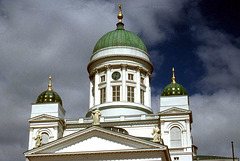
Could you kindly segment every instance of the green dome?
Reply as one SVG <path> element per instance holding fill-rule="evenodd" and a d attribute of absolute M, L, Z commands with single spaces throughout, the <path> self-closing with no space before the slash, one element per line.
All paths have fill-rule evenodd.
<path fill-rule="evenodd" d="M 167 85 L 164 89 L 161 95 L 161 96 L 165 96 L 180 95 L 188 95 L 186 89 L 181 85 L 177 83 L 171 83 Z"/>
<path fill-rule="evenodd" d="M 168 84 L 164 89 L 161 95 L 161 96 L 165 96 L 180 95 L 188 95 L 186 89 L 181 85 L 177 83 L 176 84 L 175 78 L 176 80 L 174 72 L 174 68 L 173 67 L 172 72 L 173 72 L 172 83 Z"/>
<path fill-rule="evenodd" d="M 61 98 L 56 92 L 52 90 L 52 78 L 50 75 L 49 80 L 49 82 L 48 89 L 40 94 L 37 99 L 36 102 L 37 103 L 60 103 L 62 107 L 62 102 Z"/>
<path fill-rule="evenodd" d="M 61 104 L 62 106 L 62 102 L 61 98 L 55 91 L 51 90 L 47 90 L 43 92 L 38 96 L 38 97 L 36 101 L 36 103 L 55 103 L 57 102 Z"/>
<path fill-rule="evenodd" d="M 147 49 L 145 45 L 141 39 L 135 34 L 131 32 L 124 29 L 124 24 L 122 23 L 118 23 L 117 25 L 117 29 L 113 31 L 109 32 L 100 38 L 96 44 L 94 48 L 93 53 L 94 53 L 99 50 L 105 48 L 115 46 L 125 46 L 134 47 L 144 51 L 147 52 Z"/>

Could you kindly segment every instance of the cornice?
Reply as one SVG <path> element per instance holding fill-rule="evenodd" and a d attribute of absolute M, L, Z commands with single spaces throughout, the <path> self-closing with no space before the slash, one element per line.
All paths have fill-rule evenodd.
<path fill-rule="evenodd" d="M 93 60 L 90 61 L 87 67 L 88 72 L 90 73 L 89 69 L 92 64 L 98 61 L 106 58 L 117 57 L 126 57 L 133 58 L 144 61 L 145 62 L 151 67 L 151 69 L 150 73 L 152 73 L 153 69 L 153 64 L 149 61 L 147 60 L 136 56 L 122 55 L 118 54 L 120 55 L 115 55 L 103 56 L 99 58 L 97 58 Z"/>

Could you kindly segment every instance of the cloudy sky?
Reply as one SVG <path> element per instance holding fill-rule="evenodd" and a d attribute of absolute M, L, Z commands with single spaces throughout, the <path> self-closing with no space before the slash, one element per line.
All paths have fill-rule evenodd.
<path fill-rule="evenodd" d="M 99 1 L 69 0 L 0 0 L 0 7 L 0 129 L 0 157 L 2 161 L 24 160 L 23 152 L 27 150 L 28 142 L 28 121 L 31 110 L 31 103 L 35 102 L 38 95 L 47 88 L 49 75 L 53 76 L 53 88 L 62 98 L 64 107 L 67 111 L 66 118 L 84 117 L 88 109 L 88 93 L 89 87 L 88 74 L 86 69 L 95 44 L 102 35 L 116 28 L 118 7 L 121 2 L 124 16 L 125 29 L 129 30 L 140 36 L 147 46 L 155 68 L 152 77 L 152 108 L 156 114 L 159 110 L 159 96 L 163 88 L 171 82 L 171 68 L 175 67 L 177 82 L 183 85 L 188 91 L 190 98 L 191 109 L 193 113 L 192 135 L 199 154 L 225 156 L 231 156 L 231 141 L 234 140 L 236 157 L 240 157 L 240 144 L 239 140 L 240 134 L 240 44 L 240 6 L 238 2 L 233 0 L 148 0 L 127 1 L 103 0 Z"/>

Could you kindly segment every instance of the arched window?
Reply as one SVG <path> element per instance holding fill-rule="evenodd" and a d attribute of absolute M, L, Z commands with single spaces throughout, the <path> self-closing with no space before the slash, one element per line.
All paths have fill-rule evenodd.
<path fill-rule="evenodd" d="M 48 134 L 44 132 L 43 134 L 42 132 L 42 143 L 45 144 L 49 142 L 49 135 Z"/>
<path fill-rule="evenodd" d="M 181 136 L 181 130 L 177 127 L 173 127 L 170 131 L 170 145 L 173 149 L 174 148 L 182 147 Z"/>

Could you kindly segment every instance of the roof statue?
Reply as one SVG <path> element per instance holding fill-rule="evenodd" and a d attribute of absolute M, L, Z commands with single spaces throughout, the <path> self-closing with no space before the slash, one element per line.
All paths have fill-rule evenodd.
<path fill-rule="evenodd" d="M 40 147 L 42 144 L 42 136 L 39 130 L 38 133 L 36 137 L 35 138 L 36 142 L 35 143 L 35 147 Z"/>
<path fill-rule="evenodd" d="M 92 111 L 92 116 L 93 120 L 92 125 L 100 125 L 100 123 L 101 111 L 97 108 L 96 110 Z"/>
<path fill-rule="evenodd" d="M 153 128 L 152 136 L 153 134 L 153 142 L 158 142 L 159 144 L 161 136 L 161 132 L 159 128 L 158 129 L 158 125 L 154 125 L 156 126 Z"/>

